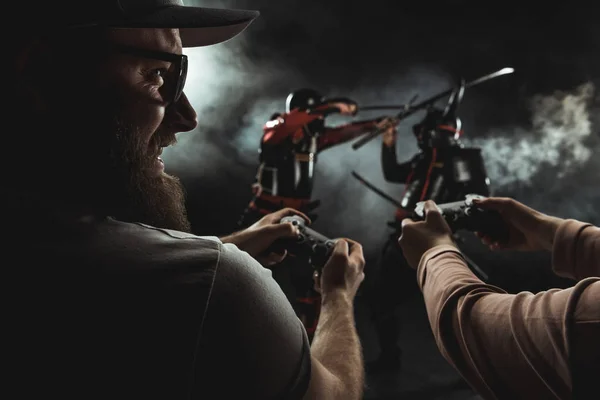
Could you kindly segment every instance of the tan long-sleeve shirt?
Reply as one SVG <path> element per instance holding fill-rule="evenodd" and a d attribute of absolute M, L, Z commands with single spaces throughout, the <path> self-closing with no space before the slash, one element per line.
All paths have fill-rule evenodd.
<path fill-rule="evenodd" d="M 569 289 L 553 289 L 535 294 L 524 292 L 512 295 L 495 286 L 484 283 L 471 272 L 457 249 L 448 245 L 438 246 L 423 254 L 417 270 L 418 282 L 423 293 L 429 319 L 436 342 L 442 354 L 460 373 L 479 394 L 486 399 L 600 399 L 600 278 L 600 228 L 574 220 L 565 220 L 556 232 L 553 251 L 553 270 L 560 276 L 573 278 L 579 282 Z"/>

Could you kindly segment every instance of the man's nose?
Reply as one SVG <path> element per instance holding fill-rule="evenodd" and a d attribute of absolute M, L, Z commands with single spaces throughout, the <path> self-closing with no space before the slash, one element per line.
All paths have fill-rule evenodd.
<path fill-rule="evenodd" d="M 197 114 L 190 103 L 185 93 L 182 93 L 178 101 L 167 108 L 163 124 L 167 126 L 177 133 L 178 132 L 185 132 L 190 131 L 196 128 L 198 124 Z"/>

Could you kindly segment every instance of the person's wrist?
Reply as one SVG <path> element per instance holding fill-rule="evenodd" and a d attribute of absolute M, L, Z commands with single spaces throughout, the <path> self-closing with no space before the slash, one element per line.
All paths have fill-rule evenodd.
<path fill-rule="evenodd" d="M 456 243 L 452 237 L 450 233 L 446 235 L 441 235 L 434 240 L 431 244 L 430 249 L 436 248 L 440 246 L 450 246 L 458 248 Z"/>
<path fill-rule="evenodd" d="M 328 306 L 333 307 L 353 307 L 353 298 L 350 294 L 346 289 L 338 288 L 334 289 L 326 290 L 322 291 L 321 296 L 321 304 L 323 308 Z"/>
<path fill-rule="evenodd" d="M 221 242 L 226 243 L 233 244 L 239 247 L 240 244 L 243 240 L 242 241 L 244 234 L 245 229 L 241 231 L 235 232 L 229 235 L 220 238 Z"/>
<path fill-rule="evenodd" d="M 537 221 L 538 228 L 536 233 L 540 239 L 540 244 L 543 249 L 548 251 L 552 251 L 553 246 L 555 237 L 558 230 L 564 219 L 543 214 L 537 216 L 538 223 Z"/>
<path fill-rule="evenodd" d="M 218 238 L 220 239 L 222 243 L 227 244 L 236 244 L 235 241 L 234 234 L 232 234 L 222 237 Z"/>

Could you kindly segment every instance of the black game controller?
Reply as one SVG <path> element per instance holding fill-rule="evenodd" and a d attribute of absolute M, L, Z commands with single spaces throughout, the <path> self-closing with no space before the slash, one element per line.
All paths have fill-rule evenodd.
<path fill-rule="evenodd" d="M 484 235 L 489 237 L 494 241 L 501 243 L 507 243 L 509 236 L 508 227 L 499 213 L 495 211 L 482 209 L 473 203 L 473 199 L 485 199 L 484 196 L 473 194 L 466 195 L 465 200 L 437 205 L 440 212 L 447 222 L 453 233 L 459 230 L 464 230 L 474 232 L 479 232 Z M 424 205 L 425 201 L 417 203 L 412 218 L 416 220 L 425 220 Z"/>
<path fill-rule="evenodd" d="M 276 240 L 268 249 L 266 253 L 282 253 L 286 249 L 288 254 L 300 258 L 304 258 L 311 264 L 314 269 L 320 273 L 330 256 L 335 245 L 335 240 L 330 239 L 306 226 L 306 222 L 301 216 L 288 216 L 281 219 L 280 223 L 290 223 L 298 228 L 300 232 L 297 238 L 284 238 Z"/>

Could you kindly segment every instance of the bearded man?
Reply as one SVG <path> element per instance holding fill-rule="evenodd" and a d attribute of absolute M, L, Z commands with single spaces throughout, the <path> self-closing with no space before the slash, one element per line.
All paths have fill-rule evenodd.
<path fill-rule="evenodd" d="M 303 327 L 269 270 L 258 263 L 280 262 L 283 256 L 266 252 L 275 239 L 297 235 L 295 226 L 280 223 L 282 216 L 300 213 L 287 209 L 268 215 L 249 228 L 224 238 L 193 236 L 185 211 L 183 190 L 178 179 L 165 173 L 161 151 L 176 142 L 176 133 L 192 131 L 197 127 L 197 116 L 183 91 L 188 65 L 182 48 L 211 45 L 228 40 L 245 29 L 258 15 L 256 11 L 220 10 L 184 6 L 179 0 L 49 1 L 11 2 L 5 12 L 24 24 L 24 28 L 3 36 L 8 49 L 4 119 L 15 121 L 19 129 L 8 135 L 7 164 L 14 167 L 4 178 L 7 240 L 4 253 L 11 261 L 5 270 L 9 308 L 4 321 L 7 348 L 2 359 L 8 364 L 5 388 L 12 398 L 110 399 L 277 398 L 361 398 L 363 381 L 362 358 L 353 318 L 353 298 L 364 276 L 362 247 L 340 239 L 316 283 L 323 296 L 323 322 L 311 347 Z"/>

